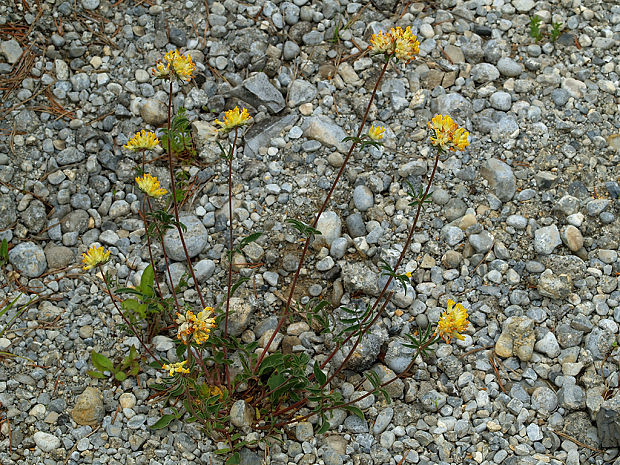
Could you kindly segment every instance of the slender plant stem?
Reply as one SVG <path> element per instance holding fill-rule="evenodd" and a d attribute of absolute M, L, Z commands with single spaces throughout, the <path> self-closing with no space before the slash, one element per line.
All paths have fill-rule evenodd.
<path fill-rule="evenodd" d="M 423 206 L 431 187 L 437 168 L 441 150 L 437 149 L 432 171 L 422 198 L 418 203 L 415 218 L 409 231 L 407 239 L 400 255 L 394 267 L 395 273 L 400 266 L 406 254 L 413 237 Z M 378 319 L 382 314 L 387 304 L 384 304 L 381 309 L 374 317 L 369 324 L 365 326 L 358 336 L 356 341 L 350 352 L 351 355 L 359 344 L 362 338 L 368 330 Z M 393 276 L 389 276 L 387 281 L 382 290 L 379 296 L 375 301 L 368 315 L 370 317 L 387 291 L 393 279 Z M 321 365 L 321 368 L 324 368 L 334 355 L 337 350 L 337 347 Z M 330 382 L 333 377 L 344 368 L 344 362 L 328 379 L 326 383 Z M 344 340 L 343 345 L 352 337 L 353 333 Z M 387 298 L 386 303 L 390 300 Z"/>
<path fill-rule="evenodd" d="M 233 202 L 232 193 L 232 167 L 234 153 L 238 137 L 238 127 L 235 127 L 235 134 L 233 144 L 230 150 L 228 158 L 228 199 L 229 209 L 229 257 L 227 295 L 224 322 L 224 338 L 227 338 L 228 334 L 228 325 L 230 306 L 233 265 L 233 243 L 234 239 L 233 234 L 233 211 L 232 206 Z M 230 392 L 230 375 L 227 363 L 225 366 L 226 380 L 227 386 Z M 224 346 L 224 360 L 227 360 L 228 350 L 227 346 Z"/>
<path fill-rule="evenodd" d="M 375 301 L 367 317 L 361 323 L 360 331 L 356 340 L 353 346 L 343 361 L 334 372 L 329 375 L 326 381 L 322 384 L 321 388 L 323 388 L 328 384 L 342 371 L 360 343 L 363 337 L 383 313 L 389 302 L 392 293 L 388 294 L 380 309 L 368 324 L 364 325 L 371 316 L 388 289 L 393 277 L 389 276 L 388 280 L 379 296 Z M 410 244 L 417 226 L 424 202 L 427 197 L 435 175 L 439 159 L 442 152 L 439 148 L 435 157 L 433 168 L 426 187 L 423 198 L 419 201 L 413 223 L 410 228 L 406 242 L 394 268 L 395 271 L 399 268 L 405 256 Z M 322 370 L 335 355 L 340 348 L 344 346 L 356 333 L 351 333 L 345 339 L 342 344 L 335 348 L 320 366 Z M 299 408 L 307 402 L 307 398 L 303 398 L 290 406 L 277 413 L 281 414 L 291 410 Z M 314 375 L 310 373 L 309 380 L 314 379 Z"/>
<path fill-rule="evenodd" d="M 131 322 L 127 318 L 116 302 L 110 288 L 101 264 L 99 264 L 98 268 L 102 275 L 106 290 L 111 299 L 113 304 L 118 312 L 121 316 L 127 326 L 128 326 L 140 343 L 156 362 L 162 365 L 162 362 L 156 357 L 148 346 L 143 340 L 140 336 Z"/>
<path fill-rule="evenodd" d="M 176 226 L 188 265 L 189 270 L 194 282 L 194 286 L 197 292 L 203 308 L 206 306 L 205 301 L 197 281 L 193 268 L 191 259 L 189 255 L 183 233 L 181 227 L 176 191 L 176 185 L 172 154 L 171 145 L 171 120 L 172 104 L 173 80 L 171 77 L 169 88 L 168 114 L 167 123 L 168 134 L 167 141 L 168 162 L 171 181 L 171 187 L 173 203 L 173 208 L 176 222 Z"/>
<path fill-rule="evenodd" d="M 367 120 L 369 112 L 377 92 L 380 83 L 383 78 L 391 60 L 391 54 L 386 60 L 375 85 L 361 123 L 358 129 L 356 137 L 358 139 L 353 141 L 340 169 L 311 226 L 315 228 L 331 197 L 357 144 Z M 254 368 L 255 374 L 277 334 L 286 320 L 290 311 L 293 296 L 297 283 L 309 246 L 312 236 L 308 236 L 305 242 L 303 250 L 290 289 L 285 309 L 274 331 L 260 355 Z"/>

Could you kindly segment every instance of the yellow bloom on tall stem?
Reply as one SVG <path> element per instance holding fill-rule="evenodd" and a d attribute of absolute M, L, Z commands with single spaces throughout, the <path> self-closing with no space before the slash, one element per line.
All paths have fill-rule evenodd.
<path fill-rule="evenodd" d="M 87 251 L 87 252 L 82 254 L 83 258 L 83 270 L 86 271 L 91 269 L 99 265 L 104 264 L 109 260 L 110 251 L 106 251 L 102 246 L 98 246 L 92 245 Z"/>
<path fill-rule="evenodd" d="M 435 134 L 431 138 L 431 143 L 436 146 L 444 150 L 457 151 L 457 150 L 462 151 L 469 145 L 467 138 L 470 133 L 459 127 L 458 124 L 452 120 L 451 116 L 435 115 L 428 124 L 429 128 L 433 130 Z"/>
<path fill-rule="evenodd" d="M 464 340 L 464 336 L 461 333 L 467 329 L 469 323 L 467 319 L 468 317 L 467 311 L 463 305 L 448 299 L 447 304 L 447 310 L 442 315 L 437 327 L 435 334 L 439 335 L 446 343 L 450 343 L 452 338 L 454 337 L 460 340 Z"/>
<path fill-rule="evenodd" d="M 216 120 L 215 123 L 221 126 L 220 131 L 227 132 L 235 128 L 248 124 L 251 118 L 246 108 L 242 108 L 240 111 L 238 107 L 235 107 L 234 109 L 226 111 L 223 118 L 223 121 Z"/>
<path fill-rule="evenodd" d="M 187 343 L 193 335 L 194 341 L 198 344 L 202 344 L 208 340 L 211 329 L 215 328 L 215 317 L 212 317 L 213 312 L 213 308 L 207 307 L 202 311 L 197 314 L 197 315 L 188 310 L 184 315 L 177 313 L 176 323 L 179 325 L 177 331 L 177 337 L 184 342 Z"/>
<path fill-rule="evenodd" d="M 397 58 L 405 62 L 409 62 L 415 58 L 415 55 L 419 54 L 419 42 L 415 34 L 414 35 L 409 26 L 404 31 L 398 26 L 395 31 L 393 28 L 391 32 L 395 39 L 395 53 Z"/>
<path fill-rule="evenodd" d="M 181 55 L 176 49 L 168 52 L 164 55 L 164 59 L 165 63 L 161 61 L 157 62 L 156 67 L 151 70 L 156 78 L 166 78 L 172 73 L 181 80 L 187 82 L 193 77 L 193 73 L 196 67 L 189 55 Z"/>
<path fill-rule="evenodd" d="M 144 150 L 153 150 L 160 143 L 155 133 L 146 130 L 142 130 L 136 133 L 128 142 L 124 147 L 128 149 L 133 151 Z"/>
<path fill-rule="evenodd" d="M 371 127 L 368 132 L 368 135 L 372 140 L 377 141 L 381 140 L 383 138 L 383 134 L 385 130 L 386 129 L 378 125 L 377 127 L 371 126 Z"/>
<path fill-rule="evenodd" d="M 139 188 L 147 195 L 153 198 L 157 199 L 169 192 L 165 189 L 161 188 L 159 180 L 155 177 L 147 173 L 146 173 L 141 177 L 136 177 L 135 180 Z"/>
<path fill-rule="evenodd" d="M 371 50 L 376 53 L 390 55 L 394 54 L 397 59 L 408 62 L 414 59 L 415 55 L 419 54 L 419 42 L 416 35 L 412 32 L 410 26 L 404 30 L 400 27 L 390 29 L 390 32 L 381 32 L 372 35 L 370 40 L 371 46 Z"/>
<path fill-rule="evenodd" d="M 189 369 L 184 367 L 187 362 L 187 360 L 183 360 L 185 361 L 175 363 L 167 364 L 163 364 L 162 367 L 163 370 L 168 370 L 169 372 L 169 376 L 173 376 L 175 372 L 176 373 L 189 373 L 190 371 Z"/>

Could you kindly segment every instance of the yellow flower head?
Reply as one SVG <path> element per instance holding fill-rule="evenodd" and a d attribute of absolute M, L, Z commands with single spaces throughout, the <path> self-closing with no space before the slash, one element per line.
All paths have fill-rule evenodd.
<path fill-rule="evenodd" d="M 128 149 L 133 151 L 144 150 L 152 150 L 160 143 L 155 133 L 148 131 L 142 130 L 136 133 L 128 142 L 124 147 Z"/>
<path fill-rule="evenodd" d="M 169 376 L 173 376 L 175 372 L 176 373 L 189 373 L 190 371 L 189 369 L 184 367 L 187 362 L 187 360 L 183 360 L 185 361 L 169 364 L 163 364 L 162 367 L 163 370 L 168 370 L 169 372 Z"/>
<path fill-rule="evenodd" d="M 452 139 L 453 145 L 453 150 L 457 150 L 462 151 L 469 145 L 468 137 L 469 133 L 462 128 L 458 128 L 455 132 Z"/>
<path fill-rule="evenodd" d="M 383 134 L 385 130 L 386 129 L 378 125 L 377 127 L 371 126 L 371 127 L 368 132 L 368 135 L 372 140 L 377 141 L 381 140 L 383 138 Z"/>
<path fill-rule="evenodd" d="M 446 343 L 450 343 L 453 336 L 460 340 L 464 340 L 464 336 L 461 333 L 467 329 L 469 323 L 467 311 L 463 305 L 448 299 L 447 306 L 447 311 L 443 313 L 437 327 L 435 334 L 439 335 Z"/>
<path fill-rule="evenodd" d="M 227 132 L 235 128 L 249 123 L 249 121 L 251 118 L 246 108 L 242 108 L 240 111 L 238 107 L 235 107 L 234 109 L 226 111 L 223 118 L 223 121 L 216 120 L 215 123 L 221 126 L 220 132 L 221 131 Z"/>
<path fill-rule="evenodd" d="M 408 62 L 414 59 L 419 52 L 419 42 L 409 26 L 404 30 L 400 27 L 393 28 L 387 33 L 382 31 L 372 36 L 370 40 L 371 44 L 371 49 L 376 53 L 390 55 L 394 54 L 398 60 L 402 60 Z"/>
<path fill-rule="evenodd" d="M 381 31 L 379 33 L 373 34 L 370 40 L 371 46 L 372 51 L 378 54 L 384 53 L 389 55 L 394 52 L 395 42 L 393 36 L 388 31 L 388 33 Z"/>
<path fill-rule="evenodd" d="M 169 76 L 171 72 L 182 81 L 188 82 L 193 76 L 193 72 L 196 67 L 189 55 L 180 55 L 176 49 L 168 52 L 164 55 L 164 59 L 165 63 L 161 61 L 157 62 L 156 67 L 151 70 L 156 78 L 164 78 Z"/>
<path fill-rule="evenodd" d="M 194 323 L 195 327 L 194 337 L 197 344 L 202 344 L 208 340 L 211 329 L 216 328 L 215 321 L 215 317 L 210 315 L 213 315 L 213 308 L 207 306 L 203 311 L 199 312 Z"/>
<path fill-rule="evenodd" d="M 458 124 L 452 120 L 451 116 L 435 115 L 428 124 L 429 128 L 435 132 L 435 137 L 431 136 L 431 143 L 436 146 L 444 150 L 457 151 L 463 151 L 468 144 L 467 136 L 470 134 L 463 129 L 458 127 Z"/>
<path fill-rule="evenodd" d="M 92 245 L 87 251 L 87 252 L 82 254 L 83 258 L 83 270 L 87 271 L 99 265 L 104 264 L 109 260 L 110 251 L 106 251 L 103 247 L 99 246 Z"/>
<path fill-rule="evenodd" d="M 409 26 L 404 31 L 399 26 L 395 29 L 391 29 L 391 33 L 395 39 L 395 53 L 397 58 L 405 62 L 409 62 L 415 58 L 415 55 L 419 54 L 419 42 L 415 34 L 414 35 Z"/>
<path fill-rule="evenodd" d="M 192 312 L 188 310 L 185 315 L 178 313 L 176 321 L 178 325 L 177 336 L 179 339 L 186 343 L 190 340 L 192 335 L 196 344 L 202 344 L 208 340 L 211 329 L 215 328 L 215 317 L 210 317 L 213 313 L 213 308 L 207 307 L 196 315 Z"/>
<path fill-rule="evenodd" d="M 168 192 L 166 189 L 161 188 L 160 183 L 156 177 L 154 177 L 147 173 L 146 173 L 141 177 L 136 177 L 135 180 L 138 186 L 144 193 L 153 198 L 160 198 Z"/>

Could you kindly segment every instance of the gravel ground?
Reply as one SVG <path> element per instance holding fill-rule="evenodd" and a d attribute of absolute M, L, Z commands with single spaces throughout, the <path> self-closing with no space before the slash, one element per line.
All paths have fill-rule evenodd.
<path fill-rule="evenodd" d="M 184 209 L 196 272 L 208 299 L 219 303 L 224 295 L 224 248 L 227 218 L 226 169 L 208 135 L 213 119 L 237 104 L 248 107 L 255 119 L 235 160 L 234 211 L 237 236 L 258 230 L 266 233 L 235 262 L 263 264 L 239 271 L 254 280 L 233 303 L 241 316 L 234 330 L 246 340 L 260 339 L 273 326 L 299 252 L 297 238 L 283 222 L 288 216 L 309 221 L 339 168 L 347 148 L 340 140 L 356 129 L 378 74 L 378 63 L 364 53 L 371 33 L 390 26 L 411 26 L 421 41 L 419 60 L 389 68 L 368 121 L 386 126 L 385 148 L 355 155 L 320 226 L 325 242 L 308 257 L 297 299 L 319 296 L 337 306 L 367 301 L 378 294 L 378 260 L 396 261 L 412 217 L 404 187 L 422 185 L 432 157 L 425 123 L 436 113 L 449 114 L 472 133 L 468 150 L 441 159 L 432 196 L 404 265 L 412 274 L 411 289 L 397 294 L 336 387 L 350 400 L 363 370 L 372 369 L 385 378 L 410 363 L 403 335 L 438 319 L 449 297 L 469 308 L 471 323 L 464 341 L 439 347 L 434 357 L 417 363 L 413 377 L 391 384 L 392 405 L 371 396 L 362 402 L 367 421 L 336 411 L 329 433 L 315 437 L 311 423 L 300 423 L 266 451 L 264 445 L 242 451 L 242 464 L 497 464 L 620 464 L 620 402 L 618 366 L 620 197 L 620 7 L 614 2 L 571 0 L 536 2 L 529 0 L 443 0 L 425 3 L 376 0 L 368 4 L 333 0 L 211 2 L 177 1 L 42 0 L 36 3 L 0 1 L 0 87 L 3 91 L 0 124 L 0 236 L 10 243 L 9 262 L 0 273 L 0 298 L 37 293 L 41 297 L 0 339 L 3 358 L 0 367 L 0 460 L 2 464 L 220 464 L 216 444 L 194 425 L 174 424 L 160 432 L 148 429 L 161 415 L 161 404 L 149 402 L 147 384 L 160 375 L 151 368 L 117 385 L 89 378 L 91 349 L 118 360 L 137 341 L 123 332 L 119 315 L 95 284 L 97 279 L 75 267 L 86 247 L 98 242 L 113 252 L 109 267 L 121 282 L 135 281 L 148 262 L 142 225 L 136 215 L 141 197 L 132 180 L 138 159 L 121 147 L 136 130 L 163 125 L 167 95 L 148 70 L 171 47 L 193 56 L 198 72 L 193 84 L 174 89 L 173 105 L 187 107 L 200 157 L 186 170 L 198 188 Z M 286 328 L 282 348 L 316 355 L 329 350 L 330 342 L 299 320 Z M 535 13 L 548 31 L 555 21 L 565 26 L 557 41 L 531 39 L 528 24 Z M 153 339 L 156 351 L 173 358 L 173 340 L 163 334 Z M 169 188 L 165 164 L 156 161 L 151 170 Z M 180 258 L 177 240 L 170 236 L 166 244 L 170 256 Z M 174 281 L 184 274 L 186 264 L 174 263 Z M 0 318 L 0 329 L 13 317 L 11 311 Z M 186 290 L 184 300 L 195 303 L 196 293 Z"/>

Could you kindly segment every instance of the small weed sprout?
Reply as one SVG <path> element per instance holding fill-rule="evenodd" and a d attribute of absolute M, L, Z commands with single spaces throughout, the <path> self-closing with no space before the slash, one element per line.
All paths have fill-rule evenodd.
<path fill-rule="evenodd" d="M 554 22 L 552 28 L 550 35 L 550 38 L 552 42 L 556 42 L 557 40 L 560 36 L 563 30 L 563 24 L 558 22 Z"/>
<path fill-rule="evenodd" d="M 543 39 L 543 33 L 541 29 L 542 18 L 536 15 L 531 17 L 529 25 L 529 32 L 530 36 L 538 42 Z"/>

